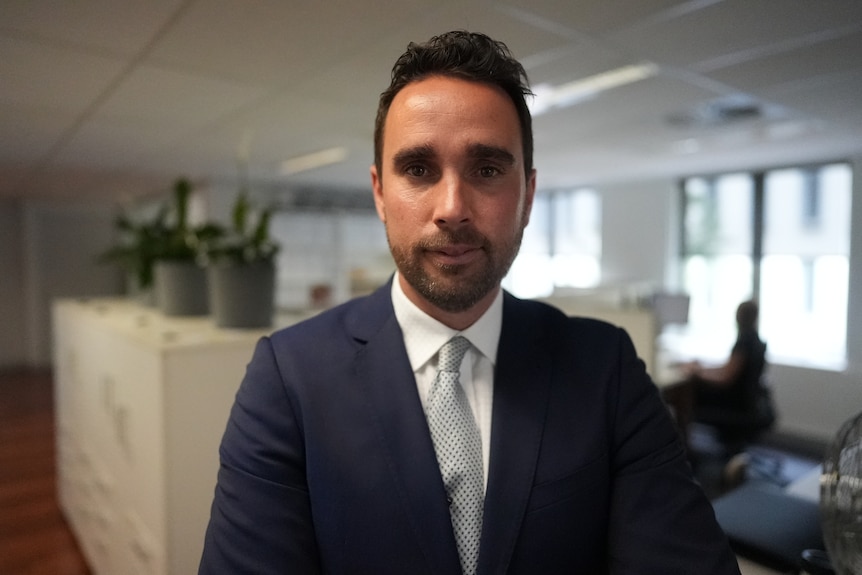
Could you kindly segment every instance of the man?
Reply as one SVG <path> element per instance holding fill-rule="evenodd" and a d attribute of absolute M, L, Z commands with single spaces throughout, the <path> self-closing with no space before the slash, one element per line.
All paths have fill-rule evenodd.
<path fill-rule="evenodd" d="M 624 331 L 596 321 L 568 318 L 550 306 L 519 300 L 501 291 L 500 284 L 517 252 L 529 216 L 536 184 L 525 72 L 504 46 L 479 33 L 451 32 L 422 45 L 411 44 L 395 65 L 391 87 L 381 95 L 375 134 L 375 162 L 371 170 L 374 197 L 398 270 L 390 283 L 372 295 L 343 305 L 260 341 L 238 394 L 221 447 L 222 462 L 200 573 L 537 574 L 738 574 L 736 563 L 706 499 L 692 479 L 676 430 Z M 467 357 L 449 355 L 454 347 Z"/>

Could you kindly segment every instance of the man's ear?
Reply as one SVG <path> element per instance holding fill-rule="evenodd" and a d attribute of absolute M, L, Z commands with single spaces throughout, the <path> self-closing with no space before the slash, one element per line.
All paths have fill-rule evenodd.
<path fill-rule="evenodd" d="M 371 180 L 374 200 L 377 213 L 380 220 L 385 223 L 386 222 L 384 201 L 382 187 L 382 179 L 379 174 L 376 165 L 371 165 L 370 170 Z"/>

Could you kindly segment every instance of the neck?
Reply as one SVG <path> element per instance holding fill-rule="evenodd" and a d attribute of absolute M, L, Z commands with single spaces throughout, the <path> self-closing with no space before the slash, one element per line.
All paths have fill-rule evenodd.
<path fill-rule="evenodd" d="M 398 279 L 401 288 L 408 299 L 422 311 L 448 327 L 459 331 L 463 331 L 475 323 L 490 307 L 500 290 L 499 285 L 467 310 L 453 312 L 441 309 L 424 298 L 404 279 L 403 275 L 399 274 Z"/>

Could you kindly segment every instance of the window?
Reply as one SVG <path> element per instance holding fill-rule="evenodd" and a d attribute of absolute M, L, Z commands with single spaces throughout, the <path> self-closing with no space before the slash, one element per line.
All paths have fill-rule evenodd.
<path fill-rule="evenodd" d="M 566 287 L 593 287 L 599 284 L 601 276 L 600 268 L 601 250 L 601 200 L 596 192 L 583 190 L 578 192 L 560 193 L 553 196 L 553 245 L 551 266 L 555 286 Z"/>
<path fill-rule="evenodd" d="M 318 284 L 331 287 L 333 301 L 339 302 L 368 291 L 386 282 L 395 267 L 390 255 L 384 229 L 375 212 L 368 210 L 343 211 L 336 213 L 329 211 L 303 211 L 292 212 L 282 211 L 275 214 L 271 222 L 271 234 L 282 244 L 277 259 L 278 276 L 277 280 L 276 303 L 281 310 L 305 309 L 314 303 L 312 293 Z"/>
<path fill-rule="evenodd" d="M 540 192 L 536 194 L 529 224 L 525 230 L 520 252 L 504 282 L 506 288 L 519 297 L 540 297 L 550 295 L 556 287 L 594 287 L 600 283 L 601 245 L 601 201 L 598 193 L 592 190 L 567 191 Z"/>
<path fill-rule="evenodd" d="M 735 337 L 735 308 L 743 300 L 756 296 L 761 306 L 760 331 L 768 346 L 771 360 L 786 363 L 841 368 L 846 360 L 846 334 L 849 270 L 851 171 L 849 165 L 841 163 L 813 167 L 781 169 L 756 173 L 730 174 L 707 178 L 690 178 L 683 182 L 682 284 L 691 296 L 688 334 L 698 349 L 713 349 L 717 355 L 726 354 Z"/>
<path fill-rule="evenodd" d="M 713 349 L 710 340 L 724 341 L 733 338 L 735 331 L 734 317 L 736 305 L 750 297 L 752 286 L 752 237 L 753 189 L 751 178 L 744 174 L 731 174 L 713 178 L 695 178 L 685 182 L 684 197 L 685 207 L 683 273 L 684 288 L 691 296 L 689 315 L 689 334 L 693 340 L 703 341 L 702 349 Z"/>
<path fill-rule="evenodd" d="M 803 199 L 803 206 L 802 223 L 804 227 L 814 229 L 821 225 L 821 215 L 820 187 L 817 180 L 815 171 L 809 170 L 799 171 L 797 170 L 787 170 L 791 176 L 795 173 L 801 180 Z"/>
<path fill-rule="evenodd" d="M 847 164 L 835 164 L 813 169 L 795 169 L 777 170 L 766 174 L 764 182 L 764 222 L 760 288 L 761 316 L 761 334 L 767 342 L 772 355 L 789 361 L 840 364 L 845 360 L 846 321 L 849 281 L 851 170 Z"/>

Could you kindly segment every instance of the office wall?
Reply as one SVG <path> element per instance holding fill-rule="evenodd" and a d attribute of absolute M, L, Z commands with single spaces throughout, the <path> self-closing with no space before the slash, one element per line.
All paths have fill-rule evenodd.
<path fill-rule="evenodd" d="M 25 315 L 23 332 L 27 335 L 23 359 L 27 365 L 46 366 L 51 364 L 51 301 L 63 297 L 93 297 L 123 293 L 123 275 L 116 267 L 97 263 L 96 256 L 114 242 L 113 220 L 115 212 L 113 206 L 99 203 L 53 202 L 24 202 L 22 215 L 23 229 L 23 296 Z"/>
<path fill-rule="evenodd" d="M 17 366 L 26 364 L 26 346 L 27 336 L 25 320 L 24 304 L 23 231 L 22 203 L 13 200 L 0 201 L 0 368 Z"/>
<path fill-rule="evenodd" d="M 664 285 L 669 269 L 669 252 L 672 248 L 672 240 L 675 225 L 677 188 L 675 182 L 664 179 L 602 186 L 598 188 L 602 196 L 602 282 L 611 285 L 619 285 L 643 283 L 654 287 Z"/>

